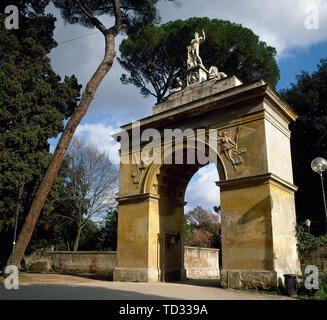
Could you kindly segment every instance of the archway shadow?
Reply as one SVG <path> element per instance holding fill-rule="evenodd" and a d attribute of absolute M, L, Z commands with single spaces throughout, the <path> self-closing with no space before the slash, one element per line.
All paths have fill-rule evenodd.
<path fill-rule="evenodd" d="M 170 283 L 188 285 L 192 286 L 207 287 L 219 287 L 220 280 L 218 279 L 185 279 L 187 280 L 175 281 L 170 281 Z"/>

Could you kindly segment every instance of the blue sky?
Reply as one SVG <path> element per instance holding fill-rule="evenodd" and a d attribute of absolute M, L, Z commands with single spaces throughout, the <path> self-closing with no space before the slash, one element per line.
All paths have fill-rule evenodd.
<path fill-rule="evenodd" d="M 322 58 L 327 58 L 327 41 L 324 41 L 306 48 L 297 49 L 291 52 L 292 56 L 283 58 L 278 60 L 278 66 L 280 70 L 280 75 L 281 79 L 278 83 L 277 88 L 278 91 L 291 86 L 291 83 L 296 83 L 296 75 L 301 74 L 302 70 L 310 73 L 314 72 L 317 68 L 317 66 Z"/>
<path fill-rule="evenodd" d="M 292 82 L 296 82 L 296 75 L 303 70 L 312 73 L 321 59 L 327 57 L 327 0 L 277 0 L 273 1 L 251 0 L 180 0 L 181 6 L 175 6 L 168 2 L 159 1 L 159 8 L 163 23 L 170 20 L 185 19 L 195 16 L 223 19 L 238 23 L 253 30 L 259 36 L 261 40 L 276 48 L 278 53 L 277 58 L 281 78 L 277 86 L 277 90 L 289 87 Z M 113 154 L 117 147 L 109 136 L 121 125 L 151 115 L 151 109 L 155 102 L 153 98 L 144 99 L 135 87 L 122 85 L 119 80 L 122 70 L 116 60 L 114 65 L 99 88 L 88 112 L 77 129 L 76 134 L 81 134 L 109 154 Z M 75 74 L 80 82 L 85 85 L 95 70 L 103 55 L 104 44 L 102 36 L 94 30 L 75 25 L 64 24 L 58 11 L 50 5 L 49 11 L 57 17 L 55 38 L 59 45 L 51 52 L 50 56 L 54 70 L 61 76 Z M 197 205 L 201 205 L 207 208 L 211 208 L 219 203 L 219 191 L 214 182 L 218 180 L 218 175 L 213 165 L 203 168 L 193 177 L 188 187 L 185 200 L 189 203 L 186 209 L 190 209 Z M 107 17 L 100 18 L 109 27 L 113 18 Z M 55 148 L 58 139 L 50 139 L 51 151 Z M 91 35 L 85 38 L 64 42 L 85 35 Z M 120 35 L 117 40 L 117 50 L 122 39 Z M 310 29 L 307 24 L 316 27 Z"/>

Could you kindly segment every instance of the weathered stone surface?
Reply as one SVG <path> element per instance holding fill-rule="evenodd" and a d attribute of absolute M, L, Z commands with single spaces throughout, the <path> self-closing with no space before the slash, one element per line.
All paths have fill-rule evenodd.
<path fill-rule="evenodd" d="M 220 284 L 230 288 L 242 288 L 240 287 L 251 289 L 262 289 L 266 290 L 278 288 L 278 282 L 277 273 L 273 271 L 260 270 L 256 271 L 246 270 L 221 270 L 221 277 Z"/>
<path fill-rule="evenodd" d="M 140 268 L 136 269 L 130 268 L 126 269 L 122 268 L 116 268 L 114 271 L 114 281 L 118 281 L 139 282 L 159 282 L 160 280 L 160 270 L 156 269 L 142 269 Z"/>
<path fill-rule="evenodd" d="M 75 252 L 77 253 L 69 252 L 53 252 L 51 255 L 51 263 L 55 271 L 87 273 L 94 274 L 100 274 L 113 278 L 113 271 L 116 265 L 117 261 L 116 252 Z"/>
<path fill-rule="evenodd" d="M 155 105 L 152 110 L 153 115 L 187 104 L 200 99 L 214 95 L 235 87 L 240 85 L 243 83 L 235 76 L 230 77 L 218 80 L 214 79 L 208 80 L 200 83 L 194 84 L 184 89 L 169 96 L 167 100 Z"/>
<path fill-rule="evenodd" d="M 53 246 L 45 248 L 40 248 L 34 251 L 28 256 L 24 256 L 24 260 L 25 266 L 29 269 L 30 269 L 32 264 L 40 260 L 48 260 L 50 263 L 50 255 L 52 251 L 53 253 Z"/>
<path fill-rule="evenodd" d="M 187 86 L 195 85 L 196 84 L 206 81 L 208 76 L 208 72 L 202 65 L 198 65 L 194 67 L 187 70 Z"/>
<path fill-rule="evenodd" d="M 198 279 L 218 279 L 220 278 L 219 273 L 219 269 L 215 268 L 188 268 L 184 271 L 186 271 L 186 278 L 189 279 L 195 280 Z"/>
<path fill-rule="evenodd" d="M 307 266 L 308 265 L 313 265 L 317 267 L 319 271 L 319 274 L 327 274 L 327 245 L 325 245 L 315 250 L 310 252 L 305 258 Z"/>
<path fill-rule="evenodd" d="M 186 273 L 186 278 L 191 279 L 219 279 L 219 249 L 203 248 L 184 246 L 184 266 Z"/>
<path fill-rule="evenodd" d="M 51 266 L 48 260 L 40 260 L 33 262 L 31 266 L 30 265 L 30 270 L 33 272 L 49 272 L 51 270 Z"/>
<path fill-rule="evenodd" d="M 116 252 L 101 252 L 103 251 L 95 252 L 53 252 L 53 248 L 46 248 L 44 249 L 38 249 L 31 254 L 30 256 L 24 257 L 26 267 L 32 271 L 39 272 L 34 270 L 41 268 L 45 264 L 45 268 L 44 272 L 48 272 L 52 267 L 54 271 L 68 273 L 86 273 L 90 274 L 103 275 L 108 279 L 113 279 L 113 271 L 117 263 L 117 257 Z M 42 260 L 42 264 L 38 263 Z"/>

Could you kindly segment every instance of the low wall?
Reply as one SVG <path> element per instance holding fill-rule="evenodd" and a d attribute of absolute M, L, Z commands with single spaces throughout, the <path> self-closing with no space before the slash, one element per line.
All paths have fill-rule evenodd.
<path fill-rule="evenodd" d="M 50 263 L 52 267 L 55 271 L 83 273 L 98 274 L 106 275 L 110 278 L 114 277 L 113 276 L 113 271 L 116 266 L 117 262 L 117 257 L 116 252 L 78 252 L 74 253 L 70 252 L 52 252 L 50 255 Z"/>
<path fill-rule="evenodd" d="M 76 252 L 54 251 L 51 247 L 45 249 L 38 249 L 29 256 L 25 258 L 25 263 L 27 267 L 36 272 L 47 272 L 51 269 L 58 272 L 69 273 L 85 273 L 98 275 L 102 275 L 109 279 L 113 279 L 113 270 L 115 269 L 117 262 L 117 256 L 116 252 L 93 251 L 87 252 Z M 186 272 L 186 277 L 190 279 L 218 279 L 219 277 L 218 249 L 201 248 L 191 247 L 184 247 L 184 265 Z"/>
<path fill-rule="evenodd" d="M 206 248 L 192 247 L 184 246 L 184 267 L 186 271 L 186 277 L 189 279 L 219 279 L 219 249 Z"/>
<path fill-rule="evenodd" d="M 65 273 L 84 273 L 103 276 L 103 278 L 111 280 L 113 279 L 113 270 L 115 269 L 117 262 L 117 256 L 115 251 L 81 251 L 77 252 L 63 251 L 53 251 L 53 248 L 46 248 L 42 249 L 39 249 L 33 252 L 30 256 L 24 257 L 26 267 L 35 272 L 48 272 L 52 269 L 53 271 Z"/>

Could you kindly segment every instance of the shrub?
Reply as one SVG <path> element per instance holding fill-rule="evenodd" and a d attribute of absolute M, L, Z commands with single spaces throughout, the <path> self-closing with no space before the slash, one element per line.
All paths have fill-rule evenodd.
<path fill-rule="evenodd" d="M 299 257 L 301 264 L 304 264 L 307 254 L 313 250 L 317 249 L 326 244 L 327 244 L 327 235 L 319 236 L 315 236 L 311 234 L 308 232 L 304 231 L 303 227 L 299 226 L 297 226 L 297 237 L 298 241 L 297 245 Z"/>

